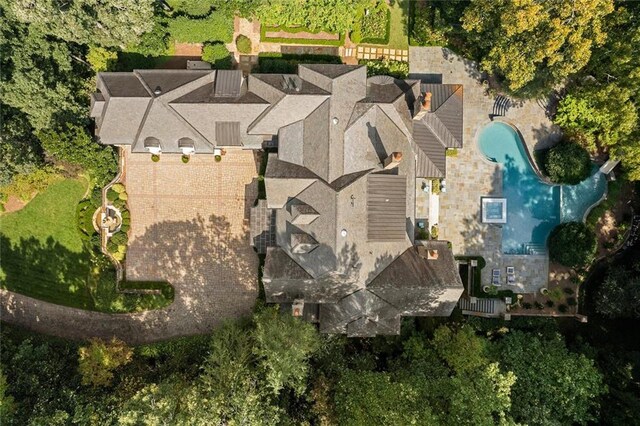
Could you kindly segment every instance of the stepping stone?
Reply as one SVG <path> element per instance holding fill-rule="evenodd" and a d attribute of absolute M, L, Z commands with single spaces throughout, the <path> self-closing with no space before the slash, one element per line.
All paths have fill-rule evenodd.
<path fill-rule="evenodd" d="M 366 53 L 364 55 L 364 59 L 370 59 L 370 54 Z"/>
<path fill-rule="evenodd" d="M 359 53 L 363 52 L 363 47 L 359 46 L 357 50 Z"/>
<path fill-rule="evenodd" d="M 384 54 L 389 54 L 389 49 L 384 49 Z"/>

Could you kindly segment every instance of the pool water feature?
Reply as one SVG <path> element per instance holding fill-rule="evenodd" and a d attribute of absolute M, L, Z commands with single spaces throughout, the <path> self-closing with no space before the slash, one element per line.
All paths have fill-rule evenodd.
<path fill-rule="evenodd" d="M 507 222 L 502 225 L 502 249 L 504 254 L 541 254 L 546 252 L 546 241 L 553 228 L 562 222 L 581 221 L 589 208 L 601 200 L 606 190 L 606 178 L 595 165 L 590 176 L 578 185 L 552 185 L 545 182 L 539 177 L 532 165 L 523 142 L 515 129 L 506 123 L 494 122 L 481 129 L 478 140 L 479 148 L 489 161 L 500 164 L 502 169 L 502 197 L 507 198 Z M 498 194 L 501 188 L 496 188 Z"/>

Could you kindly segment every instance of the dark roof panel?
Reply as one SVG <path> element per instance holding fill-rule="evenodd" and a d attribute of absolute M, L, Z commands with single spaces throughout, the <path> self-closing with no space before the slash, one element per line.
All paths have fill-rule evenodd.
<path fill-rule="evenodd" d="M 140 97 L 149 98 L 151 95 L 137 76 L 133 73 L 121 73 L 110 73 L 99 73 L 99 77 L 106 88 L 110 96 L 117 97 Z"/>
<path fill-rule="evenodd" d="M 386 174 L 370 174 L 367 179 L 367 236 L 369 241 L 393 241 L 404 240 L 407 234 L 406 227 L 406 176 L 402 176 Z"/>
<path fill-rule="evenodd" d="M 193 71 L 195 70 L 137 70 L 133 72 L 138 74 L 152 92 L 159 88 L 160 94 L 164 94 L 193 81 L 212 73 L 212 70 Z"/>
<path fill-rule="evenodd" d="M 214 97 L 239 97 L 242 84 L 242 70 L 218 70 L 216 73 L 214 95 Z"/>
<path fill-rule="evenodd" d="M 427 171 L 431 176 L 429 177 L 437 177 L 436 172 L 444 176 L 446 172 L 446 162 L 445 147 L 435 134 L 429 129 L 423 121 L 414 120 L 413 127 L 413 138 L 419 149 L 421 149 L 428 158 L 435 168 L 435 170 L 430 167 Z"/>
<path fill-rule="evenodd" d="M 216 122 L 216 127 L 215 134 L 217 145 L 226 146 L 242 146 L 240 134 L 240 123 L 236 121 L 234 122 Z"/>

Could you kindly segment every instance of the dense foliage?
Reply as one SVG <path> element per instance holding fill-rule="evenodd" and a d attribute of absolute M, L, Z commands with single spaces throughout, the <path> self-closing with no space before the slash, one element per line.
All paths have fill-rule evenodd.
<path fill-rule="evenodd" d="M 224 44 L 220 43 L 216 43 L 212 44 L 205 44 L 203 48 L 202 56 L 202 60 L 206 61 L 210 63 L 217 69 L 231 69 L 232 65 L 232 58 L 230 53 Z"/>
<path fill-rule="evenodd" d="M 118 341 L 106 342 L 98 340 L 77 344 L 22 333 L 6 326 L 2 331 L 2 370 L 6 377 L 6 386 L 0 379 L 0 394 L 3 398 L 3 424 L 58 424 L 72 421 L 79 424 L 159 424 L 194 425 L 243 424 L 260 425 L 293 424 L 427 424 L 431 425 L 526 424 L 583 424 L 595 418 L 600 400 L 606 391 L 601 374 L 587 354 L 569 350 L 562 339 L 552 332 L 502 331 L 480 331 L 469 325 L 452 324 L 425 332 L 406 323 L 408 333 L 401 337 L 358 339 L 319 335 L 314 327 L 270 308 L 258 310 L 252 320 L 224 324 L 207 337 L 193 337 L 131 349 Z"/>
<path fill-rule="evenodd" d="M 409 66 L 408 62 L 388 60 L 360 60 L 359 63 L 367 66 L 367 73 L 368 77 L 376 75 L 388 75 L 400 79 L 404 79 L 408 77 L 409 71 Z"/>
<path fill-rule="evenodd" d="M 575 185 L 587 178 L 590 174 L 592 165 L 590 157 L 587 151 L 578 144 L 570 141 L 565 141 L 553 147 L 546 153 L 544 163 L 544 169 L 546 173 L 552 181 L 557 183 Z"/>
<path fill-rule="evenodd" d="M 177 16 L 169 21 L 168 30 L 172 38 L 178 42 L 197 43 L 201 43 L 209 41 L 221 41 L 227 43 L 232 41 L 233 31 L 233 19 L 225 14 L 214 12 L 208 16 L 203 18 L 193 18 L 186 16 Z"/>
<path fill-rule="evenodd" d="M 238 52 L 245 54 L 250 54 L 252 50 L 252 46 L 251 41 L 247 36 L 243 35 L 239 35 L 235 40 L 237 49 L 238 49 Z"/>
<path fill-rule="evenodd" d="M 355 43 L 385 44 L 389 43 L 390 17 L 389 9 L 385 1 L 379 1 L 374 6 L 367 9 L 363 16 L 356 20 L 354 24 L 354 28 L 350 35 L 350 39 Z"/>
<path fill-rule="evenodd" d="M 603 28 L 605 17 L 613 11 L 613 0 L 579 1 L 575 2 L 559 1 L 527 0 L 517 2 L 509 1 L 475 0 L 466 8 L 463 18 L 463 27 L 468 33 L 468 42 L 477 49 L 483 69 L 504 79 L 506 88 L 514 94 L 529 95 L 545 93 L 588 64 L 593 48 L 603 45 L 607 37 Z"/>
<path fill-rule="evenodd" d="M 605 279 L 600 286 L 595 296 L 595 305 L 597 312 L 604 316 L 614 318 L 640 318 L 640 261 L 627 268 L 623 267 L 611 269 Z"/>
<path fill-rule="evenodd" d="M 596 247 L 596 241 L 595 234 L 583 222 L 567 222 L 559 225 L 551 232 L 548 242 L 550 258 L 555 261 L 563 265 L 576 268 L 585 266 L 591 262 L 594 258 Z"/>

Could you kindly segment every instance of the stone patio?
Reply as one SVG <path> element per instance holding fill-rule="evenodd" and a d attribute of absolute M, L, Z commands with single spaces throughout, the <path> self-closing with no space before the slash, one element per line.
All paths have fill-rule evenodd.
<path fill-rule="evenodd" d="M 532 293 L 547 285 L 549 277 L 547 255 L 530 255 L 522 256 L 502 254 L 502 231 L 499 226 L 480 223 L 480 200 L 482 196 L 502 196 L 502 173 L 500 167 L 485 160 L 476 145 L 476 133 L 490 121 L 490 116 L 494 111 L 495 98 L 487 95 L 480 72 L 474 62 L 457 56 L 447 49 L 436 47 L 411 47 L 409 51 L 410 78 L 419 78 L 433 83 L 464 84 L 464 148 L 458 150 L 458 157 L 447 157 L 447 193 L 440 193 L 439 239 L 451 241 L 455 255 L 482 255 L 488 263 L 483 270 L 482 281 L 487 284 L 491 282 L 491 270 L 496 267 L 502 271 L 502 278 L 506 280 L 506 266 L 513 266 L 516 271 L 516 286 L 503 284 L 502 288 L 512 288 L 515 292 Z M 536 101 L 528 101 L 521 103 L 516 103 L 506 110 L 502 119 L 516 126 L 520 131 L 530 151 L 551 145 L 558 140 L 560 132 L 546 116 L 544 108 Z"/>
<path fill-rule="evenodd" d="M 222 161 L 216 164 L 213 155 L 193 155 L 187 164 L 182 163 L 180 155 L 161 155 L 160 162 L 154 163 L 148 154 L 131 154 L 127 148 L 125 152 L 125 176 L 131 220 L 129 246 L 126 261 L 126 277 L 130 280 L 167 280 L 176 288 L 175 302 L 167 309 L 172 322 L 180 318 L 190 324 L 191 332 L 205 332 L 223 319 L 236 318 L 250 313 L 257 295 L 258 257 L 249 244 L 249 210 L 257 196 L 257 167 L 253 151 L 228 150 Z"/>

